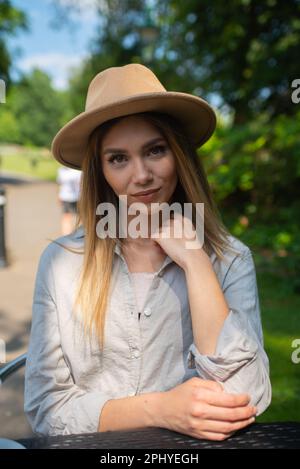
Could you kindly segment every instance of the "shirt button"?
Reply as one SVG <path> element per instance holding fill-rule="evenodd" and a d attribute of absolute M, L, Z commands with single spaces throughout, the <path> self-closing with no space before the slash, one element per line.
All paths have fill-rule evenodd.
<path fill-rule="evenodd" d="M 140 355 L 138 350 L 135 350 L 134 353 L 134 357 L 136 358 L 140 357 L 138 356 Z"/>
<path fill-rule="evenodd" d="M 151 309 L 149 308 L 145 308 L 144 311 L 144 315 L 146 316 L 150 316 L 151 314 Z"/>

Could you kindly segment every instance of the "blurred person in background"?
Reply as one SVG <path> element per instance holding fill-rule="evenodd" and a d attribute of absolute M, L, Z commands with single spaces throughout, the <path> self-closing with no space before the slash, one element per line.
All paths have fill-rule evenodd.
<path fill-rule="evenodd" d="M 67 235 L 72 231 L 74 224 L 74 219 L 77 213 L 77 202 L 79 198 L 80 191 L 81 171 L 67 167 L 60 167 L 58 171 L 56 181 L 59 186 L 58 195 L 58 200 L 62 207 L 61 227 L 61 231 L 63 235 Z"/>

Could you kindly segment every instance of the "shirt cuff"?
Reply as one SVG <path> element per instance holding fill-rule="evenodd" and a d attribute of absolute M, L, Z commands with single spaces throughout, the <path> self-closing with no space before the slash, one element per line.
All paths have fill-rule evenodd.
<path fill-rule="evenodd" d="M 225 381 L 245 365 L 256 358 L 258 348 L 258 344 L 253 330 L 246 316 L 231 308 L 228 315 L 225 320 L 217 342 L 216 350 L 214 355 L 205 355 L 201 354 L 193 342 L 188 349 L 187 364 L 188 368 L 196 368 L 199 375 L 205 379 L 211 379 L 221 381 Z"/>
<path fill-rule="evenodd" d="M 67 400 L 63 405 L 59 403 L 51 416 L 48 408 L 41 408 L 37 416 L 33 416 L 30 423 L 34 432 L 39 436 L 51 436 L 75 434 L 90 433 L 94 433 L 98 431 L 99 421 L 103 407 L 107 401 L 113 398 L 104 392 L 94 391 L 84 393 L 80 390 L 81 395 L 76 395 L 76 393 Z M 27 412 L 29 418 L 31 412 Z"/>

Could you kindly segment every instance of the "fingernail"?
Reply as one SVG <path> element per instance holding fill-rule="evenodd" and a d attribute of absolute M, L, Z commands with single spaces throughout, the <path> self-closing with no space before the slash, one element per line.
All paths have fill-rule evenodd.
<path fill-rule="evenodd" d="M 251 423 L 255 421 L 255 417 L 252 417 L 250 420 Z"/>

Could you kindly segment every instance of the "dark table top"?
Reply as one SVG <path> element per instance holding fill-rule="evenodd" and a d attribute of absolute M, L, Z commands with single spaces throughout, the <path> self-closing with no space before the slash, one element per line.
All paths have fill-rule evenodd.
<path fill-rule="evenodd" d="M 240 431 L 235 434 L 230 438 L 221 442 L 196 439 L 186 435 L 160 428 L 144 428 L 132 430 L 83 434 L 78 434 L 61 436 L 43 437 L 28 439 L 21 439 L 17 441 L 29 449 L 43 449 L 47 448 L 58 449 L 125 449 L 195 449 L 220 448 L 237 449 L 241 448 L 248 449 L 289 448 L 291 449 L 296 448 L 300 449 L 300 422 L 279 422 L 277 423 L 255 423 Z"/>

